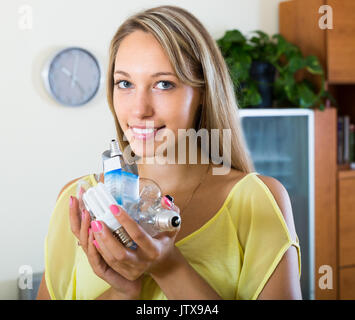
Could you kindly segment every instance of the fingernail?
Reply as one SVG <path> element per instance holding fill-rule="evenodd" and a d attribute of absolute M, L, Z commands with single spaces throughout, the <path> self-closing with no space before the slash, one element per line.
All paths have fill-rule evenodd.
<path fill-rule="evenodd" d="M 164 201 L 166 205 L 170 208 L 172 207 L 172 204 L 169 199 L 165 196 L 164 197 Z"/>
<path fill-rule="evenodd" d="M 91 227 L 94 233 L 95 232 L 100 232 L 102 229 L 102 223 L 101 225 L 100 221 L 95 221 L 97 220 L 91 222 Z"/>
<path fill-rule="evenodd" d="M 174 202 L 174 198 L 173 197 L 169 195 L 165 195 L 166 199 L 167 197 L 168 199 L 172 204 Z"/>
<path fill-rule="evenodd" d="M 85 218 L 85 213 L 86 212 L 82 211 L 81 219 L 84 220 Z"/>
<path fill-rule="evenodd" d="M 81 187 L 80 186 L 79 195 L 80 196 L 82 196 L 85 191 L 85 189 Z"/>
<path fill-rule="evenodd" d="M 113 205 L 110 206 L 110 209 L 113 214 L 113 215 L 118 216 L 120 215 L 120 210 L 118 206 L 113 204 Z"/>
<path fill-rule="evenodd" d="M 71 209 L 73 205 L 73 198 L 71 195 L 70 198 L 69 205 Z"/>
<path fill-rule="evenodd" d="M 99 245 L 96 240 L 93 240 L 93 243 L 98 250 L 100 248 Z"/>

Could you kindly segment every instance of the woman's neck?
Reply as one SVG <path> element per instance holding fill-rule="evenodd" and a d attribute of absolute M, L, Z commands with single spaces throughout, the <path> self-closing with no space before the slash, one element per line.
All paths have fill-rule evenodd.
<path fill-rule="evenodd" d="M 163 194 L 172 194 L 183 192 L 184 190 L 188 191 L 200 180 L 201 176 L 205 174 L 208 164 L 140 164 L 138 167 L 139 176 L 141 177 L 150 179 L 156 182 L 160 187 Z"/>

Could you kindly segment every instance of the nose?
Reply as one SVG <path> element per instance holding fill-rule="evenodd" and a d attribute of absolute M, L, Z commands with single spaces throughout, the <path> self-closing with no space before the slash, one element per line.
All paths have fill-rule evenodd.
<path fill-rule="evenodd" d="M 153 116 L 154 114 L 154 109 L 152 105 L 152 100 L 150 94 L 143 88 L 141 89 L 136 91 L 134 98 L 132 102 L 133 103 L 131 111 L 133 116 L 142 119 L 149 118 Z"/>

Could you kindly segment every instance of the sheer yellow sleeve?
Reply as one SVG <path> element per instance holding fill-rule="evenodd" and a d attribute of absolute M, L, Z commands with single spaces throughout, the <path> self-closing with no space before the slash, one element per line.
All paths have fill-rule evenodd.
<path fill-rule="evenodd" d="M 75 190 L 77 184 L 73 183 L 64 190 L 57 201 L 50 220 L 48 231 L 45 241 L 45 277 L 48 290 L 52 299 L 75 299 L 72 293 L 76 291 L 71 288 L 75 283 L 75 271 L 73 267 L 75 265 L 77 241 L 75 237 L 71 231 L 69 217 L 69 199 L 71 195 L 75 196 L 76 190 Z"/>
<path fill-rule="evenodd" d="M 299 261 L 299 276 L 301 272 L 301 256 L 298 238 L 292 239 L 282 213 L 277 203 L 268 187 L 255 175 L 253 175 L 254 183 L 246 183 L 243 187 L 243 197 L 238 197 L 238 194 L 235 195 L 236 199 L 230 202 L 230 212 L 234 212 L 236 215 L 235 225 L 239 242 L 239 246 L 242 262 L 236 293 L 236 299 L 257 299 L 264 286 L 277 266 L 284 254 L 291 245 L 294 245 L 297 249 Z"/>

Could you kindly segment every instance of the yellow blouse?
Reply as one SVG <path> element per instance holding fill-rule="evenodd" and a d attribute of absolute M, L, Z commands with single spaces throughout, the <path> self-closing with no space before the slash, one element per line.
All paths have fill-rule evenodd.
<path fill-rule="evenodd" d="M 297 248 L 299 263 L 299 277 L 301 273 L 301 256 L 298 237 L 292 239 L 282 214 L 271 192 L 261 179 L 257 177 L 256 171 L 248 174 L 235 184 L 219 211 L 207 222 L 200 228 L 175 244 L 190 264 L 210 285 L 224 299 L 256 299 L 286 251 L 292 244 Z M 77 181 L 63 191 L 56 204 L 50 220 L 49 228 L 45 241 L 45 277 L 48 290 L 52 299 L 95 299 L 111 286 L 94 274 L 85 254 L 81 247 L 77 245 L 77 240 L 71 232 L 69 218 L 69 195 L 75 196 Z M 141 298 L 146 300 L 155 299 L 166 299 L 164 294 L 152 278 L 146 274 L 143 280 Z M 93 174 L 83 178 L 93 184 L 97 184 Z"/>

